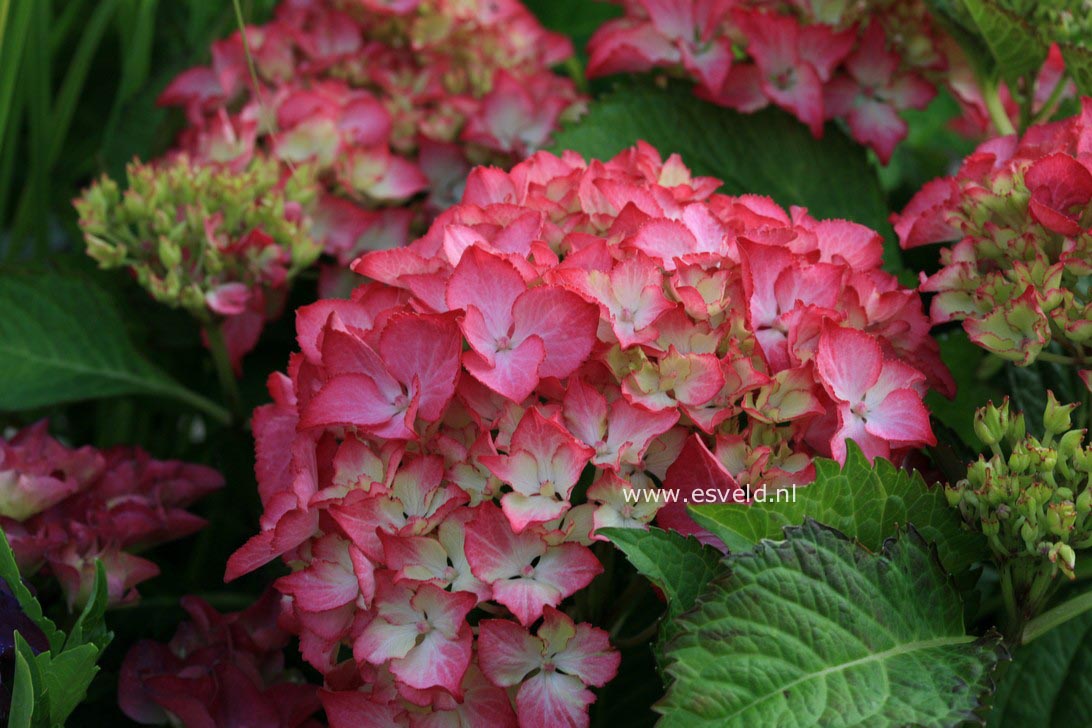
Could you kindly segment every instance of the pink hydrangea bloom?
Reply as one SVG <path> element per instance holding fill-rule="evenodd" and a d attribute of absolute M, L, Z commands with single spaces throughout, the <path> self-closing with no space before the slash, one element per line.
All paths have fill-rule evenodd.
<path fill-rule="evenodd" d="M 873 149 L 885 164 L 908 129 L 898 113 L 903 110 L 924 108 L 932 98 L 946 64 L 941 35 L 934 29 L 925 4 L 917 0 L 896 0 L 892 2 L 830 3 L 794 2 L 777 5 L 759 0 L 619 0 L 626 14 L 603 25 L 590 40 L 588 74 L 593 77 L 623 72 L 642 72 L 658 69 L 694 80 L 698 96 L 748 114 L 772 103 L 797 116 L 817 137 L 822 135 L 825 120 L 845 119 L 854 138 Z"/>
<path fill-rule="evenodd" d="M 1087 359 L 1078 354 L 1092 339 L 1092 304 L 1088 298 L 1086 281 L 1092 273 L 1092 167 L 1088 153 L 1092 146 L 1092 101 L 1083 98 L 1081 114 L 1067 120 L 1030 127 L 1022 137 L 1003 137 L 984 143 L 964 160 L 955 176 L 930 181 L 892 220 L 904 248 L 940 242 L 954 243 L 940 252 L 942 268 L 931 276 L 922 275 L 921 291 L 935 293 L 930 312 L 934 324 L 960 321 L 974 343 L 1020 366 L 1031 364 L 1051 342 L 1058 342 L 1069 355 L 1076 351 L 1081 377 L 1088 381 Z"/>
<path fill-rule="evenodd" d="M 271 22 L 246 28 L 259 82 L 253 87 L 240 32 L 213 44 L 211 66 L 185 70 L 161 93 L 160 104 L 183 107 L 190 125 L 179 138 L 178 148 L 198 159 L 243 167 L 256 155 L 270 155 L 287 169 L 305 163 L 316 165 L 324 185 L 315 213 L 317 239 L 341 265 L 325 268 L 320 282 L 326 295 L 349 292 L 342 269 L 363 251 L 402 246 L 438 212 L 458 200 L 460 186 L 473 163 L 511 164 L 546 145 L 562 119 L 577 114 L 583 104 L 571 81 L 548 70 L 573 54 L 570 42 L 564 36 L 546 31 L 518 0 L 443 0 L 429 3 L 346 0 L 282 0 Z"/>
<path fill-rule="evenodd" d="M 188 535 L 204 527 L 204 520 L 184 509 L 199 498 L 223 485 L 222 476 L 207 467 L 175 461 L 157 461 L 138 448 L 119 447 L 100 452 L 88 447 L 70 449 L 47 435 L 48 423 L 43 420 L 0 442 L 0 525 L 10 542 L 22 574 L 29 576 L 40 570 L 58 580 L 71 609 L 89 599 L 95 575 L 95 559 L 101 560 L 106 568 L 109 599 L 112 605 L 137 598 L 134 586 L 160 573 L 155 564 L 135 554 L 141 549 Z"/>
<path fill-rule="evenodd" d="M 297 312 L 299 351 L 268 383 L 274 401 L 254 412 L 258 477 L 264 509 L 260 531 L 231 557 L 226 576 L 233 579 L 279 557 L 293 570 L 275 584 L 285 598 L 285 621 L 300 637 L 303 656 L 326 676 L 322 700 L 334 726 L 366 714 L 378 725 L 451 725 L 488 715 L 495 725 L 585 725 L 593 692 L 613 675 L 619 658 L 603 632 L 564 615 L 569 600 L 603 570 L 592 548 L 601 527 L 647 528 L 650 522 L 707 538 L 681 507 L 664 507 L 638 489 L 781 485 L 810 483 L 814 455 L 844 457 L 846 438 L 857 438 L 870 454 L 897 459 L 934 439 L 921 401 L 928 386 L 950 394 L 953 382 L 940 360 L 919 298 L 879 268 L 882 241 L 876 232 L 848 221 L 817 221 L 799 207 L 787 212 L 765 197 L 716 195 L 717 180 L 693 177 L 677 157 L 666 160 L 643 142 L 606 162 L 539 152 L 509 171 L 481 166 L 469 175 L 462 203 L 442 213 L 425 235 L 407 247 L 368 253 L 353 264 L 367 278 L 347 300 L 320 301 Z M 353 659 L 338 660 L 351 644 Z"/>

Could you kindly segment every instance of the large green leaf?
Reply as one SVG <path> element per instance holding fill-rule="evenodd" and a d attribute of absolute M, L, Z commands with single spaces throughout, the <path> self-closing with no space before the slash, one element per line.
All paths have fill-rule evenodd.
<path fill-rule="evenodd" d="M 799 525 L 808 517 L 838 529 L 871 551 L 879 551 L 885 539 L 911 523 L 926 540 L 936 542 L 942 563 L 953 573 L 959 573 L 986 554 L 981 535 L 964 529 L 956 511 L 949 507 L 941 488 L 927 486 L 919 473 L 902 470 L 879 458 L 872 465 L 852 440 L 848 445 L 845 467 L 832 460 L 820 458 L 815 461 L 816 479 L 812 484 L 795 489 L 795 501 L 742 504 L 727 503 L 691 506 L 689 510 L 696 521 L 723 541 L 733 551 L 746 551 L 763 539 L 781 539 L 784 526 Z"/>
<path fill-rule="evenodd" d="M 108 296 L 86 278 L 49 273 L 29 274 L 0 273 L 0 390 L 0 410 L 20 410 L 85 399 L 130 394 L 149 394 L 179 399 L 226 422 L 227 416 L 223 408 L 180 385 L 138 353 L 128 338 L 119 312 Z"/>
<path fill-rule="evenodd" d="M 675 531 L 651 528 L 647 531 L 622 528 L 604 528 L 596 532 L 605 536 L 621 550 L 636 569 L 662 591 L 667 601 L 666 619 L 661 623 L 660 635 L 662 642 L 671 639 L 677 632 L 676 617 L 692 608 L 698 596 L 713 577 L 722 571 L 721 553 L 691 537 L 684 536 Z"/>
<path fill-rule="evenodd" d="M 1038 71 L 1046 57 L 1048 46 L 1026 19 L 996 0 L 962 0 L 963 5 L 976 26 L 982 39 L 995 59 L 999 73 L 1009 84 L 1015 84 L 1022 76 Z"/>
<path fill-rule="evenodd" d="M 591 103 L 588 113 L 578 122 L 557 134 L 554 150 L 570 149 L 592 158 L 607 159 L 642 139 L 666 155 L 677 152 L 696 174 L 716 177 L 725 183 L 724 191 L 730 194 L 756 193 L 770 196 L 782 205 L 805 205 L 815 217 L 852 219 L 883 233 L 889 244 L 885 260 L 894 267 L 900 256 L 887 221 L 888 214 L 878 179 L 864 149 L 850 141 L 835 125 L 827 125 L 823 139 L 815 139 L 804 125 L 784 111 L 771 108 L 752 114 L 743 114 L 697 99 L 688 85 L 673 82 L 664 88 L 649 83 L 632 81 L 620 83 L 614 91 Z"/>
<path fill-rule="evenodd" d="M 1015 652 L 1013 663 L 1008 667 L 999 683 L 987 724 L 991 728 L 1018 728 L 1024 726 L 1040 726 L 1044 728 L 1063 728 L 1092 725 L 1092 612 L 1088 612 L 1050 631 Z"/>
<path fill-rule="evenodd" d="M 908 725 L 951 726 L 973 717 L 997 659 L 997 634 L 979 640 L 965 632 L 961 599 L 931 550 L 914 531 L 886 542 L 880 554 L 869 552 L 832 529 L 809 520 L 803 526 L 787 528 L 783 542 L 761 542 L 753 552 L 728 557 L 729 572 L 713 581 L 693 610 L 680 618 L 682 632 L 668 647 L 668 673 L 675 679 L 657 708 L 663 715 L 662 728 L 710 726 L 899 726 Z"/>
<path fill-rule="evenodd" d="M 646 530 L 619 528 L 602 528 L 597 533 L 606 537 L 625 554 L 632 565 L 663 592 L 668 602 L 668 614 L 673 617 L 691 608 L 699 594 L 713 577 L 721 571 L 720 563 L 722 554 L 712 547 L 703 544 L 693 537 L 684 536 L 675 531 L 667 531 L 653 527 Z"/>

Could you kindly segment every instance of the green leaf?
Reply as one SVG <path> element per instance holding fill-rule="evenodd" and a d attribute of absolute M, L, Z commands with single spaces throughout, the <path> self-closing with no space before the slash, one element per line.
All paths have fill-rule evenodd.
<path fill-rule="evenodd" d="M 43 630 L 51 649 L 36 655 L 20 634 L 16 634 L 16 673 L 13 703 L 13 722 L 18 712 L 18 721 L 10 725 L 63 726 L 67 718 L 84 697 L 91 682 L 99 670 L 96 662 L 113 635 L 105 628 L 104 615 L 108 598 L 106 572 L 101 561 L 96 561 L 96 574 L 91 597 L 76 622 L 68 638 L 49 620 L 43 616 L 40 605 L 22 582 L 12 552 L 4 534 L 0 530 L 0 575 L 15 595 L 24 613 Z"/>
<path fill-rule="evenodd" d="M 1087 47 L 1071 43 L 1060 44 L 1060 48 L 1065 64 L 1065 68 L 1076 84 L 1081 95 L 1092 95 L 1092 49 Z"/>
<path fill-rule="evenodd" d="M 33 656 L 28 660 L 20 646 L 26 644 L 20 635 L 16 633 L 15 667 L 12 694 L 12 700 L 9 712 L 8 728 L 30 728 L 33 724 L 35 705 L 35 688 L 31 665 L 34 661 Z"/>
<path fill-rule="evenodd" d="M 868 552 L 841 534 L 809 519 L 803 526 L 787 528 L 783 542 L 763 542 L 751 553 L 729 556 L 730 572 L 715 579 L 692 611 L 680 618 L 682 632 L 670 646 L 668 672 L 675 678 L 656 710 L 662 713 L 661 728 L 712 726 L 849 726 L 955 725 L 973 716 L 996 661 L 999 638 L 995 633 L 979 640 L 965 632 L 961 599 L 931 550 L 914 530 L 886 542 L 880 554 Z"/>
<path fill-rule="evenodd" d="M 1009 85 L 1014 85 L 1024 75 L 1037 72 L 1046 58 L 1048 46 L 1020 15 L 1005 7 L 995 0 L 962 0 L 963 4 L 995 60 L 1001 76 Z"/>
<path fill-rule="evenodd" d="M 100 649 L 92 644 L 84 644 L 53 656 L 48 653 L 40 653 L 37 658 L 48 702 L 51 725 L 63 725 L 68 717 L 85 696 L 89 685 L 99 670 L 96 663 L 101 653 Z"/>
<path fill-rule="evenodd" d="M 51 720 L 51 697 L 47 689 L 47 685 L 43 672 L 43 665 L 49 666 L 50 653 L 46 652 L 36 655 L 30 645 L 20 634 L 16 632 L 15 637 L 16 652 L 23 658 L 27 666 L 27 681 L 32 687 L 32 725 L 44 728 L 49 728 L 56 724 Z"/>
<path fill-rule="evenodd" d="M 1044 728 L 1063 728 L 1092 725 L 1092 645 L 1092 612 L 1082 615 L 1052 630 L 1015 652 L 1013 663 L 1009 665 L 998 685 L 987 724 L 989 728 L 1036 726 Z"/>
<path fill-rule="evenodd" d="M 65 645 L 65 649 L 86 644 L 93 644 L 100 650 L 105 649 L 114 636 L 107 628 L 105 622 L 105 613 L 108 603 L 108 587 L 106 570 L 101 560 L 96 560 L 95 565 L 96 570 L 90 597 L 70 631 Z"/>
<path fill-rule="evenodd" d="M 845 467 L 832 460 L 821 458 L 815 460 L 816 477 L 814 483 L 796 489 L 794 501 L 741 504 L 710 504 L 690 507 L 689 511 L 696 521 L 719 538 L 733 551 L 746 551 L 763 539 L 781 539 L 784 526 L 802 524 L 807 517 L 828 524 L 872 551 L 879 551 L 885 539 L 894 535 L 899 528 L 911 523 L 924 538 L 937 544 L 942 563 L 951 572 L 960 573 L 985 555 L 985 545 L 980 534 L 965 530 L 956 511 L 949 507 L 942 489 L 928 487 L 919 473 L 899 469 L 887 461 L 879 458 L 871 465 L 855 443 L 849 441 Z"/>
<path fill-rule="evenodd" d="M 979 76 L 987 76 L 996 64 L 983 39 L 979 36 L 977 27 L 961 0 L 925 0 L 925 3 L 932 13 L 933 17 L 958 44 Z"/>
<path fill-rule="evenodd" d="M 607 159 L 642 139 L 656 147 L 664 156 L 677 152 L 696 175 L 713 176 L 725 182 L 723 191 L 729 194 L 753 193 L 770 196 L 782 206 L 805 205 L 816 218 L 843 218 L 862 223 L 882 233 L 888 242 L 884 260 L 894 267 L 901 257 L 887 221 L 888 213 L 877 176 L 864 151 L 833 125 L 827 125 L 823 139 L 815 139 L 804 125 L 784 111 L 771 108 L 746 115 L 697 99 L 688 85 L 673 82 L 665 88 L 642 82 L 623 82 L 612 92 L 592 102 L 586 116 L 557 135 L 554 150 L 572 149 L 589 158 Z"/>
<path fill-rule="evenodd" d="M 0 273 L 0 357 L 0 410 L 20 410 L 85 399 L 130 394 L 150 394 L 178 399 L 226 422 L 228 417 L 223 408 L 180 385 L 138 353 L 128 338 L 120 314 L 108 296 L 87 279 L 50 273 L 31 275 Z"/>
<path fill-rule="evenodd" d="M 42 632 L 52 649 L 59 649 L 63 643 L 64 636 L 51 620 L 44 615 L 41 605 L 23 582 L 14 555 L 4 531 L 0 528 L 0 578 L 6 583 L 18 602 L 22 611 Z"/>
<path fill-rule="evenodd" d="M 691 608 L 699 594 L 711 579 L 721 571 L 720 563 L 722 554 L 712 547 L 703 544 L 695 538 L 681 535 L 677 532 L 650 527 L 648 531 L 625 528 L 602 528 L 596 532 L 606 537 L 623 552 L 632 565 L 662 591 L 667 599 L 669 616 L 673 617 Z"/>

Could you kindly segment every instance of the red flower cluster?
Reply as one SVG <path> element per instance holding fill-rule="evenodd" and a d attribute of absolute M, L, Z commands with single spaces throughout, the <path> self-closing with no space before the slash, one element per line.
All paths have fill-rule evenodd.
<path fill-rule="evenodd" d="M 1092 267 L 1092 100 L 1084 98 L 1080 115 L 1060 122 L 1031 127 L 1022 138 L 1008 136 L 986 142 L 964 160 L 956 176 L 931 180 L 908 204 L 903 213 L 892 217 L 903 248 L 945 241 L 959 241 L 941 252 L 942 269 L 932 276 L 922 276 L 921 291 L 935 293 L 930 314 L 935 325 L 958 319 L 974 342 L 997 355 L 1022 366 L 1034 362 L 1053 340 L 1078 362 L 1089 362 L 1083 348 L 1092 342 L 1092 297 L 1087 286 Z M 1087 368 L 1081 375 L 1089 383 L 1092 373 Z"/>
<path fill-rule="evenodd" d="M 178 145 L 196 159 L 245 166 L 254 153 L 271 155 L 287 167 L 314 162 L 323 177 L 325 193 L 315 215 L 315 233 L 327 252 L 342 263 L 323 276 L 327 293 L 336 286 L 336 273 L 363 251 L 403 245 L 439 211 L 458 200 L 459 187 L 473 163 L 510 164 L 546 144 L 563 115 L 579 111 L 579 98 L 572 83 L 548 70 L 571 55 L 571 45 L 565 37 L 545 31 L 518 0 L 442 0 L 438 2 L 362 0 L 283 0 L 272 23 L 246 29 L 259 83 L 257 90 L 252 85 L 241 34 L 213 44 L 211 66 L 184 71 L 162 94 L 160 103 L 185 107 L 190 123 Z"/>
<path fill-rule="evenodd" d="M 140 449 L 120 447 L 101 452 L 89 447 L 69 449 L 49 436 L 45 420 L 19 432 L 8 441 L 0 440 L 0 525 L 9 541 L 24 577 L 44 568 L 59 581 L 71 609 L 87 600 L 95 578 L 95 559 L 101 559 L 106 567 L 110 603 L 115 604 L 137 598 L 134 586 L 160 573 L 155 564 L 135 555 L 134 551 L 188 535 L 204 526 L 204 520 L 184 510 L 191 502 L 223 485 L 222 476 L 207 467 L 175 461 L 156 461 Z"/>
<path fill-rule="evenodd" d="M 264 511 L 262 530 L 230 559 L 229 580 L 280 557 L 295 570 L 275 584 L 288 599 L 286 623 L 300 635 L 302 652 L 328 679 L 322 701 L 336 726 L 367 710 L 394 723 L 431 726 L 459 716 L 465 725 L 586 726 L 591 691 L 613 676 L 618 660 L 603 632 L 555 610 L 602 570 L 590 547 L 603 526 L 646 527 L 660 505 L 634 491 L 664 485 L 680 489 L 810 481 L 812 455 L 843 456 L 850 437 L 870 455 L 894 456 L 934 440 L 922 399 L 928 383 L 951 390 L 918 296 L 879 269 L 882 243 L 876 232 L 846 221 L 817 221 L 797 207 L 788 214 L 766 197 L 714 195 L 718 180 L 693 177 L 676 156 L 665 162 L 644 143 L 605 163 L 539 152 L 509 172 L 481 167 L 471 172 L 461 204 L 442 213 L 425 236 L 406 248 L 368 253 L 353 268 L 371 279 L 345 300 L 319 301 L 296 314 L 300 353 L 268 383 L 275 402 L 256 410 L 257 472 Z M 698 530 L 679 507 L 659 514 L 661 524 L 689 532 Z M 352 645 L 353 660 L 337 665 L 341 645 Z M 506 619 L 478 621 L 481 612 Z"/>
<path fill-rule="evenodd" d="M 241 728 L 246 725 L 267 728 L 319 728 L 322 724 L 312 717 L 320 708 L 316 687 L 302 683 L 302 677 L 285 668 L 283 651 L 291 636 L 277 626 L 280 596 L 270 590 L 255 604 L 241 612 L 222 615 L 198 597 L 184 597 L 181 602 L 191 621 L 182 623 L 167 646 L 147 639 L 132 646 L 120 668 L 118 694 L 120 707 L 129 718 L 144 725 L 166 724 L 196 727 Z"/>
<path fill-rule="evenodd" d="M 771 3 L 763 0 L 621 0 L 626 16 L 607 22 L 590 40 L 589 76 L 666 69 L 696 80 L 698 96 L 748 114 L 772 103 L 796 115 L 818 138 L 827 119 L 844 118 L 854 138 L 874 149 L 884 163 L 908 130 L 898 111 L 923 108 L 936 95 L 932 80 L 946 66 L 938 33 L 933 28 L 925 4 L 916 0 L 878 0 L 856 3 L 820 3 L 798 0 L 787 3 Z"/>

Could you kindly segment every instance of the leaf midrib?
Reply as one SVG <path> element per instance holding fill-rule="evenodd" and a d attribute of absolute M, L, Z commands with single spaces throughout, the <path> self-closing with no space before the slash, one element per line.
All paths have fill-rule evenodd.
<path fill-rule="evenodd" d="M 9 355 L 27 360 L 33 363 L 46 365 L 65 370 L 85 374 L 90 374 L 103 379 L 111 379 L 135 385 L 147 391 L 173 391 L 173 387 L 161 379 L 162 374 L 150 365 L 145 365 L 145 372 L 148 378 L 143 378 L 136 375 L 107 368 L 96 368 L 78 365 L 70 360 L 43 356 L 21 348 L 5 346 L 0 343 L 0 353 Z"/>
<path fill-rule="evenodd" d="M 971 635 L 959 635 L 904 643 L 878 653 L 873 653 L 858 659 L 825 668 L 819 671 L 800 677 L 769 692 L 753 700 L 730 715 L 724 717 L 724 721 L 730 721 L 768 701 L 799 685 L 845 671 L 855 667 L 904 655 L 936 648 L 973 643 L 976 638 Z"/>

